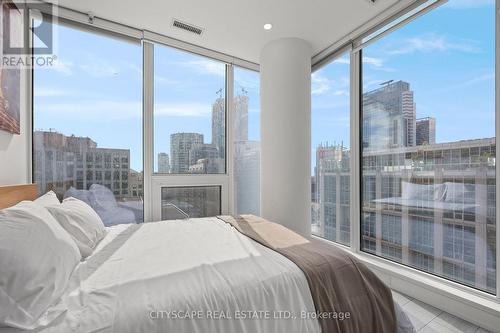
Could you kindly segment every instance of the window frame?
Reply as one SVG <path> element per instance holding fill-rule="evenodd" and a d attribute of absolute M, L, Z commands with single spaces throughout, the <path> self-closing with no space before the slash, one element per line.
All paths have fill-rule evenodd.
<path fill-rule="evenodd" d="M 233 65 L 219 59 L 209 57 L 205 54 L 194 53 L 178 47 L 157 42 L 143 41 L 144 51 L 144 100 L 143 105 L 145 118 L 144 131 L 145 139 L 144 153 L 145 163 L 144 168 L 145 190 L 148 194 L 148 199 L 145 198 L 145 221 L 161 221 L 161 187 L 221 186 L 221 214 L 231 214 L 234 210 L 232 197 L 233 193 L 232 186 L 233 165 L 232 138 L 232 105 L 229 101 L 233 101 L 233 82 L 234 70 Z M 218 174 L 165 174 L 154 172 L 154 66 L 154 49 L 156 45 L 163 47 L 169 47 L 224 63 L 225 67 L 225 142 L 225 172 Z"/>
<path fill-rule="evenodd" d="M 232 117 L 234 90 L 234 66 L 257 72 L 261 69 L 258 64 L 242 59 L 153 32 L 142 30 L 126 25 L 96 17 L 92 17 L 88 14 L 54 5 L 43 8 L 42 13 L 55 22 L 59 20 L 85 31 L 132 40 L 142 43 L 143 53 L 143 68 L 142 114 L 143 124 L 142 128 L 143 136 L 143 172 L 144 222 L 158 221 L 161 216 L 160 204 L 154 202 L 161 197 L 161 187 L 170 186 L 221 186 L 221 206 L 222 214 L 232 214 L 235 210 L 233 197 L 234 193 L 233 178 L 233 145 L 232 130 L 234 125 Z M 226 123 L 226 169 L 224 174 L 164 174 L 154 173 L 154 44 L 176 49 L 224 63 L 226 67 L 225 83 Z M 30 110 L 30 119 L 28 131 L 29 153 L 29 182 L 34 180 L 33 132 L 34 106 L 33 99 L 34 79 L 33 81 L 34 69 L 30 68 L 28 72 L 26 86 L 28 93 L 26 97 L 28 106 Z M 29 34 L 30 44 L 33 43 L 31 34 Z M 35 13 L 30 13 L 31 17 Z"/>
<path fill-rule="evenodd" d="M 134 44 L 138 47 L 142 48 L 142 42 L 136 30 L 132 28 L 113 22 L 99 19 L 95 22 L 91 23 L 88 15 L 82 15 L 77 12 L 51 4 L 47 4 L 47 6 L 36 8 L 34 12 L 27 3 L 29 10 L 27 14 L 29 24 L 26 28 L 25 32 L 31 52 L 31 56 L 34 56 L 34 45 L 33 32 L 29 28 L 32 24 L 34 18 L 39 18 L 39 14 L 42 14 L 43 19 L 52 24 L 63 26 L 67 28 L 105 38 L 114 39 L 122 42 Z M 27 124 L 28 150 L 28 181 L 35 184 L 35 139 L 34 134 L 35 130 L 35 96 L 34 92 L 35 88 L 35 72 L 36 66 L 31 66 L 31 68 L 26 68 L 26 104 L 29 111 L 29 120 Z M 143 176 L 142 184 L 143 188 L 142 216 L 143 222 L 147 222 L 146 217 L 146 181 Z M 144 126 L 141 126 L 143 153 L 142 159 L 144 168 L 145 163 L 144 156 Z M 144 111 L 140 115 L 144 125 Z M 102 179 L 105 180 L 105 173 L 103 169 L 102 174 Z M 86 179 L 88 171 L 83 174 L 83 179 Z M 113 182 L 113 171 L 111 171 L 111 182 Z M 58 42 L 55 42 L 55 50 L 57 50 Z M 144 81 L 142 81 L 140 86 L 144 87 Z M 87 162 L 83 160 L 84 165 Z"/>
<path fill-rule="evenodd" d="M 496 288 L 496 294 L 492 294 L 443 277 L 398 263 L 389 258 L 384 258 L 361 250 L 361 245 L 359 242 L 361 238 L 361 232 L 358 230 L 356 235 L 358 239 L 357 247 L 350 249 L 361 256 L 367 255 L 370 261 L 375 257 L 385 260 L 389 266 L 395 265 L 394 269 L 399 268 L 409 268 L 412 273 L 423 274 L 422 278 L 428 278 L 443 285 L 458 289 L 488 299 L 494 299 L 500 304 L 500 282 L 497 278 L 500 277 L 498 262 L 496 271 L 497 275 Z M 363 75 L 362 70 L 363 66 L 362 61 L 363 47 L 370 45 L 373 39 L 377 40 L 390 33 L 396 30 L 392 27 L 383 31 L 369 40 L 364 40 L 363 37 L 358 38 L 352 47 L 351 52 L 356 59 L 355 66 L 358 70 L 354 77 L 356 88 L 358 107 L 351 111 L 357 119 L 358 124 L 362 125 L 363 85 L 362 87 Z M 358 192 L 356 196 L 356 209 L 354 218 L 359 229 L 361 223 L 362 205 L 362 181 L 361 181 L 363 165 L 361 139 L 362 129 L 359 125 L 355 128 L 359 131 L 355 140 L 357 148 L 355 155 L 358 160 L 355 162 L 357 166 L 355 175 Z M 499 92 L 499 44 L 498 39 L 499 33 L 500 17 L 498 9 L 500 8 L 500 0 L 496 0 L 496 39 L 496 77 L 495 116 L 496 126 L 495 133 L 497 138 L 499 134 Z M 394 27 L 400 28 L 432 10 L 447 2 L 443 1 L 432 2 L 432 0 L 430 5 L 421 7 L 420 11 L 413 14 L 407 19 L 402 21 L 402 24 L 398 24 Z M 500 167 L 496 163 L 496 179 L 497 189 L 500 182 L 498 178 Z M 500 231 L 497 224 L 496 233 L 497 235 L 496 240 L 500 239 Z M 497 240 L 496 254 L 497 252 L 497 259 L 500 252 Z M 500 203 L 497 199 L 497 211 Z M 496 147 L 498 154 L 500 148 Z"/>
<path fill-rule="evenodd" d="M 500 267 L 498 258 L 500 258 L 500 229 L 497 222 L 496 229 L 496 295 L 408 266 L 404 265 L 374 254 L 361 250 L 361 219 L 362 209 L 361 205 L 362 187 L 361 177 L 362 173 L 362 153 L 361 148 L 363 88 L 362 83 L 362 57 L 363 47 L 391 32 L 409 23 L 442 4 L 448 0 L 429 1 L 425 0 L 417 0 L 388 19 L 381 18 L 363 31 L 358 31 L 355 38 L 349 38 L 346 43 L 342 44 L 337 43 L 337 47 L 328 53 L 323 51 L 313 57 L 312 73 L 334 61 L 347 51 L 350 53 L 351 74 L 350 79 L 350 100 L 351 168 L 351 207 L 350 211 L 351 227 L 351 245 L 347 246 L 313 235 L 313 237 L 348 251 L 361 260 L 371 268 L 391 287 L 411 295 L 412 290 L 421 298 L 425 298 L 429 304 L 446 308 L 461 314 L 470 321 L 481 314 L 471 310 L 482 311 L 497 317 L 500 313 Z M 495 134 L 497 139 L 500 133 L 500 0 L 495 0 L 496 31 L 495 60 L 495 121 L 496 125 Z M 484 321 L 475 319 L 477 324 L 487 325 L 494 329 L 496 324 L 489 318 Z M 496 189 L 500 188 L 500 165 L 496 162 Z M 496 200 L 496 212 L 500 210 L 500 201 L 497 193 Z M 390 22 L 406 16 L 404 19 L 394 25 Z M 496 154 L 500 154 L 500 149 L 496 143 Z M 370 33 L 373 39 L 365 39 Z M 380 30 L 379 34 L 372 33 Z M 414 11 L 420 6 L 420 10 Z"/>
<path fill-rule="evenodd" d="M 474 315 L 465 316 L 464 305 L 487 314 L 477 318 L 477 323 L 495 327 L 488 319 L 500 313 L 500 245 L 500 227 L 496 227 L 496 275 L 497 293 L 494 295 L 408 267 L 390 261 L 365 252 L 360 253 L 360 198 L 361 188 L 360 123 L 360 108 L 362 100 L 361 85 L 362 68 L 361 63 L 362 42 L 364 37 L 406 14 L 428 0 L 414 0 L 406 2 L 401 1 L 363 26 L 351 32 L 332 46 L 313 56 L 312 65 L 313 72 L 347 50 L 350 54 L 351 70 L 350 76 L 351 104 L 350 112 L 351 158 L 351 200 L 350 217 L 351 225 L 351 246 L 347 246 L 319 238 L 321 240 L 352 253 L 370 267 L 393 288 L 421 294 L 420 298 L 426 298 L 430 304 L 446 306 L 450 311 L 464 314 L 465 320 Z M 152 51 L 150 47 L 154 42 L 224 62 L 232 69 L 226 76 L 226 99 L 230 101 L 233 93 L 233 64 L 259 73 L 259 65 L 215 51 L 165 36 L 96 17 L 90 20 L 88 14 L 56 6 L 48 6 L 45 14 L 51 14 L 52 7 L 56 7 L 56 17 L 72 22 L 80 24 L 82 28 L 121 35 L 141 40 L 143 45 L 143 137 L 144 189 L 144 222 L 153 221 L 153 200 L 164 182 L 173 187 L 177 183 L 184 186 L 193 185 L 218 185 L 222 182 L 226 182 L 226 193 L 222 192 L 222 213 L 233 213 L 233 181 L 232 154 L 232 141 L 226 136 L 227 161 L 226 175 L 190 175 L 184 179 L 166 176 L 153 176 L 153 143 L 152 138 L 153 112 L 153 94 L 152 77 L 154 69 L 151 62 Z M 27 91 L 26 100 L 30 115 L 26 130 L 28 134 L 28 158 L 29 162 L 28 180 L 33 182 L 33 83 L 33 69 L 26 69 L 27 79 L 24 87 Z M 496 109 L 496 138 L 500 133 L 500 0 L 496 0 L 496 66 L 495 73 Z M 226 108 L 228 126 L 226 130 L 230 136 L 232 126 L 230 119 L 232 102 Z M 500 166 L 496 163 L 496 188 L 500 188 Z M 496 200 L 496 211 L 500 212 L 500 201 L 497 193 Z M 499 156 L 500 148 L 497 143 L 495 155 Z"/>
<path fill-rule="evenodd" d="M 315 67 L 311 74 L 322 68 L 327 66 L 333 63 L 337 60 L 345 56 L 349 56 L 349 120 L 350 126 L 349 131 L 350 149 L 351 153 L 349 159 L 349 227 L 350 225 L 349 245 L 345 244 L 339 240 L 343 239 L 341 236 L 336 240 L 329 240 L 326 236 L 322 236 L 311 233 L 312 237 L 317 237 L 334 243 L 347 249 L 351 249 L 354 248 L 353 243 L 356 239 L 352 232 L 353 231 L 352 220 L 353 215 L 352 208 L 354 203 L 353 200 L 357 193 L 352 189 L 357 189 L 357 187 L 353 187 L 355 179 L 353 174 L 356 169 L 354 162 L 353 154 L 355 154 L 355 146 L 357 146 L 358 137 L 353 135 L 353 125 L 354 121 L 352 114 L 354 99 L 352 95 L 355 91 L 352 84 L 353 80 L 353 51 L 353 45 L 348 45 L 347 47 L 343 47 L 335 52 L 333 56 L 330 56 L 326 61 L 321 61 L 320 65 Z M 341 226 L 344 221 L 339 219 L 336 215 L 336 231 L 337 235 L 341 235 Z M 343 176 L 342 176 L 338 180 L 340 188 Z M 311 160 L 314 153 L 312 149 L 311 154 Z M 320 186 L 319 182 L 315 185 L 318 187 Z M 313 116 L 311 108 L 311 119 Z"/>

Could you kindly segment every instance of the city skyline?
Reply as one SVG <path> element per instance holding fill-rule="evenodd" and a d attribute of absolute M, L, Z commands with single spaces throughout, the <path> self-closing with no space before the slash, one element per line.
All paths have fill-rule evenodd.
<path fill-rule="evenodd" d="M 436 143 L 436 119 L 429 117 L 416 119 L 413 94 L 407 81 L 389 82 L 382 87 L 364 94 L 362 124 L 363 138 L 361 162 L 361 250 L 493 293 L 495 289 L 496 274 L 494 265 L 496 246 L 494 239 L 496 232 L 496 187 L 495 182 L 496 138 L 475 138 L 444 143 Z M 311 229 L 313 234 L 348 246 L 350 242 L 350 150 L 342 144 L 320 144 L 316 149 L 314 175 L 311 179 Z"/>
<path fill-rule="evenodd" d="M 363 77 L 361 125 L 361 207 L 360 222 L 361 250 L 491 293 L 496 293 L 496 189 L 495 86 L 494 82 L 495 44 L 495 17 L 494 2 L 471 2 L 451 1 L 362 48 L 362 69 Z M 350 201 L 350 138 L 349 59 L 344 56 L 327 65 L 313 75 L 312 142 L 311 213 L 312 233 L 349 246 L 351 240 Z M 475 22 L 466 26 L 462 21 Z"/>
<path fill-rule="evenodd" d="M 487 56 L 494 33 L 486 28 L 495 21 L 491 10 L 492 4 L 482 2 L 478 6 L 446 4 L 412 23 L 410 28 L 403 27 L 367 49 L 364 58 L 364 87 L 371 90 L 383 81 L 401 79 L 412 84 L 418 106 L 418 113 L 439 119 L 439 133 L 435 142 L 449 142 L 467 138 L 464 133 L 471 133 L 471 137 L 494 137 L 494 122 L 486 111 L 492 109 L 491 97 L 494 93 L 490 83 L 494 78 L 494 65 Z M 43 129 L 55 128 L 61 132 L 80 136 L 91 135 L 104 146 L 131 149 L 132 168 L 142 171 L 142 50 L 140 46 L 102 37 L 96 38 L 91 34 L 61 26 L 57 28 L 59 40 L 58 61 L 54 69 L 36 68 L 35 88 L 36 128 Z M 155 86 L 155 122 L 157 130 L 155 140 L 155 166 L 158 152 L 168 152 L 171 144 L 157 132 L 170 133 L 182 128 L 182 131 L 202 133 L 206 138 L 211 136 L 211 105 L 223 83 L 223 66 L 214 66 L 217 62 L 170 48 L 158 46 L 156 51 Z M 349 148 L 349 58 L 344 56 L 336 61 L 337 65 L 324 67 L 312 75 L 313 117 L 312 150 L 321 142 L 343 142 Z M 259 118 L 258 79 L 240 70 L 235 77 L 235 92 L 247 90 L 249 98 L 249 139 L 259 141 Z M 457 60 L 471 65 L 458 72 L 453 73 L 445 68 L 434 67 L 429 77 L 429 63 L 447 54 L 459 55 Z M 456 17 L 460 17 L 472 12 L 478 25 L 466 29 Z M 427 78 L 435 80 L 442 88 L 426 91 Z M 477 113 L 475 120 L 466 117 L 468 109 Z M 451 19 L 443 19 L 435 16 L 443 12 Z M 480 104 L 467 96 L 479 96 Z M 109 132 L 115 126 L 124 130 Z M 460 102 L 455 99 L 457 95 L 461 96 Z M 435 32 L 438 25 L 441 33 Z"/>
<path fill-rule="evenodd" d="M 221 159 L 211 171 L 204 170 L 200 173 L 219 173 L 224 172 L 225 148 L 225 98 L 217 97 L 212 106 L 212 125 L 211 142 L 205 142 L 205 136 L 201 133 L 195 133 L 177 132 L 170 134 L 170 147 L 169 154 L 159 151 L 155 157 L 155 170 L 159 173 L 199 173 L 201 172 L 194 170 L 190 170 L 189 167 L 195 165 L 198 160 L 206 158 L 211 159 Z M 248 114 L 249 98 L 246 90 L 242 87 L 242 91 L 246 95 L 236 95 L 234 98 L 234 119 L 235 125 L 233 129 L 233 138 L 234 142 L 244 142 L 248 141 L 249 133 Z M 179 163 L 178 158 L 178 149 L 174 149 L 172 142 L 172 137 L 187 143 L 190 145 L 185 150 L 185 155 Z M 77 136 L 73 133 L 69 134 L 60 132 L 55 128 L 43 129 L 37 128 L 34 132 L 45 132 L 61 134 L 68 137 L 73 137 L 82 139 L 86 138 L 94 142 L 89 136 Z M 115 149 L 111 147 L 98 147 L 102 148 Z M 211 151 L 215 151 L 215 155 Z"/>
<path fill-rule="evenodd" d="M 142 45 L 110 38 L 57 24 L 58 58 L 54 67 L 36 67 L 34 78 L 34 88 L 35 129 L 47 129 L 53 128 L 68 135 L 91 136 L 103 146 L 130 149 L 132 168 L 139 171 L 143 170 L 142 149 Z M 155 162 L 156 167 L 157 152 L 168 152 L 170 148 L 169 134 L 180 131 L 201 133 L 207 138 L 211 137 L 211 123 L 212 103 L 219 96 L 218 91 L 225 86 L 225 64 L 172 48 L 155 45 Z M 234 95 L 245 92 L 249 98 L 248 117 L 249 140 L 260 140 L 259 81 L 252 71 L 235 67 Z M 162 137 L 162 133 L 169 133 L 167 137 Z"/>
<path fill-rule="evenodd" d="M 493 1 L 469 2 L 451 1 L 413 21 L 363 49 L 363 93 L 380 87 L 381 83 L 391 80 L 402 80 L 410 83 L 415 94 L 414 98 L 417 105 L 417 118 L 427 116 L 437 119 L 439 133 L 436 137 L 436 143 L 459 141 L 474 138 L 486 138 L 495 136 L 494 99 L 494 59 L 495 31 L 495 13 Z M 312 152 L 320 143 L 331 142 L 343 142 L 345 146 L 350 147 L 350 127 L 349 93 L 350 87 L 349 56 L 346 54 L 312 74 Z M 475 22 L 473 26 L 462 25 L 464 19 Z M 311 163 L 312 173 L 316 164 L 314 153 Z M 470 110 L 474 111 L 475 117 L 470 117 Z"/>

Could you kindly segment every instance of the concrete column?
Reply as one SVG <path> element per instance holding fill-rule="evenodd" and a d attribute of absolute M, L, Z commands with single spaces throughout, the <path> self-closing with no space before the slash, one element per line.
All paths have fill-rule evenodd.
<path fill-rule="evenodd" d="M 260 63 L 261 129 L 261 213 L 264 217 L 305 235 L 310 235 L 311 211 L 311 55 L 311 47 L 306 41 L 296 38 L 283 38 L 271 42 L 264 47 L 261 53 Z"/>

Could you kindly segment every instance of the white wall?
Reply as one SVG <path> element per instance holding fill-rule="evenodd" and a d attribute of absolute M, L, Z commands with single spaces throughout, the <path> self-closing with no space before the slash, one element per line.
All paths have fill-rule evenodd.
<path fill-rule="evenodd" d="M 26 95 L 26 83 L 28 72 L 25 70 L 21 70 L 21 112 L 20 116 L 21 134 L 16 135 L 0 130 L 0 185 L 7 185 L 27 183 L 30 179 L 29 154 L 30 149 L 31 127 Z"/>
<path fill-rule="evenodd" d="M 260 87 L 261 105 L 261 213 L 263 217 L 284 225 L 298 232 L 306 235 L 310 235 L 311 174 L 311 46 L 303 40 L 296 38 L 282 38 L 267 44 L 262 50 L 260 60 L 260 71 L 261 83 Z"/>

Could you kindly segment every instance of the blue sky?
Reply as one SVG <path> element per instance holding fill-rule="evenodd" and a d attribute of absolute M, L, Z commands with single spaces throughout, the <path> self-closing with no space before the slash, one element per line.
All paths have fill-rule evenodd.
<path fill-rule="evenodd" d="M 363 83 L 365 92 L 378 88 L 380 83 L 389 80 L 404 80 L 411 84 L 417 108 L 417 118 L 431 116 L 436 118 L 437 128 L 436 142 L 446 142 L 467 139 L 495 137 L 495 95 L 494 91 L 495 45 L 495 19 L 494 0 L 451 0 L 447 4 L 425 15 L 367 47 L 363 51 Z M 346 55 L 313 74 L 312 99 L 312 147 L 314 152 L 320 142 L 342 142 L 349 147 L 349 57 Z M 315 155 L 311 164 L 315 165 Z"/>
<path fill-rule="evenodd" d="M 417 117 L 434 116 L 437 120 L 437 141 L 442 142 L 494 136 L 494 0 L 452 0 L 447 4 L 431 12 L 364 49 L 364 91 L 376 89 L 381 82 L 388 80 L 405 80 L 411 84 L 417 106 Z M 131 149 L 131 167 L 142 171 L 142 46 L 65 27 L 60 27 L 57 31 L 56 53 L 59 59 L 53 69 L 40 68 L 35 71 L 35 129 L 53 129 L 68 135 L 72 134 L 91 137 L 102 147 Z M 169 137 L 171 133 L 184 131 L 202 133 L 207 143 L 211 141 L 211 110 L 218 90 L 224 86 L 224 64 L 163 46 L 156 46 L 155 52 L 155 157 L 158 152 L 169 152 Z M 346 55 L 312 75 L 312 147 L 314 152 L 320 142 L 337 142 L 349 147 L 349 61 Z M 259 140 L 259 77 L 257 73 L 237 68 L 235 72 L 235 93 L 240 93 L 242 87 L 249 92 L 249 137 L 254 140 Z"/>
<path fill-rule="evenodd" d="M 35 128 L 47 130 L 51 128 L 66 135 L 88 136 L 98 143 L 98 147 L 131 149 L 131 168 L 142 171 L 142 49 L 141 45 L 92 34 L 59 25 L 56 34 L 56 52 L 58 59 L 54 68 L 38 68 L 35 72 Z M 212 105 L 218 96 L 215 92 L 224 87 L 225 65 L 221 63 L 174 49 L 157 45 L 155 51 L 155 158 L 158 152 L 170 152 L 170 134 L 178 132 L 194 132 L 204 134 L 205 143 L 211 143 L 211 119 Z M 249 99 L 249 139 L 259 140 L 259 74 L 236 67 L 235 72 L 235 94 L 241 93 L 243 87 L 247 92 Z"/>

